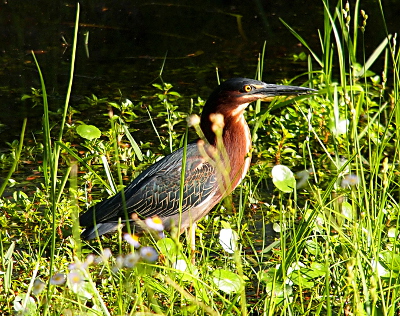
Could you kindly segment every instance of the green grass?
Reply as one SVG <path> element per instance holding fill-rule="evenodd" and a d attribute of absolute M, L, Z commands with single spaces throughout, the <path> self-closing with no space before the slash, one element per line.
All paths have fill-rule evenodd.
<path fill-rule="evenodd" d="M 199 224 L 194 264 L 186 235 L 178 236 L 173 232 L 162 240 L 156 235 L 141 238 L 142 249 L 147 246 L 154 247 L 160 255 L 156 262 L 129 254 L 140 252 L 124 240 L 121 233 L 101 239 L 101 244 L 80 242 L 77 213 L 116 191 L 157 159 L 186 143 L 186 114 L 178 111 L 177 105 L 184 99 L 167 84 L 154 85 L 154 105 L 141 115 L 149 116 L 153 126 L 155 143 L 135 143 L 135 132 L 129 132 L 129 124 L 142 112 L 141 105 L 123 101 L 113 102 L 93 96 L 87 99 L 87 104 L 102 104 L 114 109 L 108 123 L 100 127 L 102 138 L 82 138 L 76 129 L 83 121 L 70 106 L 67 96 L 60 127 L 52 127 L 43 76 L 41 91 L 34 90 L 31 99 L 44 107 L 43 139 L 23 146 L 24 137 L 10 145 L 10 151 L 0 156 L 0 164 L 10 170 L 6 183 L 11 191 L 19 179 L 11 173 L 26 160 L 35 161 L 43 177 L 33 190 L 13 192 L 12 198 L 0 199 L 1 216 L 0 245 L 0 304 L 3 314 L 38 315 L 344 315 L 399 315 L 399 182 L 398 165 L 400 149 L 399 66 L 399 51 L 390 33 L 369 57 L 365 55 L 364 29 L 369 27 L 367 16 L 359 11 L 361 1 L 356 1 L 354 8 L 339 5 L 331 11 L 324 0 L 325 19 L 320 31 L 321 49 L 312 51 L 304 37 L 287 27 L 309 51 L 309 72 L 295 80 L 318 89 L 318 94 L 289 100 L 274 100 L 266 111 L 264 104 L 254 104 L 247 110 L 247 120 L 252 130 L 254 151 L 251 170 L 231 199 L 227 199 Z M 272 167 L 278 163 L 289 167 L 303 184 L 289 194 L 273 188 L 270 180 Z M 234 253 L 226 252 L 219 241 L 220 229 L 233 229 L 238 237 Z M 276 234 L 272 244 L 266 235 L 267 223 L 273 223 Z M 53 277 L 57 272 L 60 280 L 65 275 L 67 282 L 57 286 Z M 193 113 L 200 113 L 203 102 L 199 100 L 192 107 Z M 370 68 L 374 63 L 383 65 L 376 75 Z M 72 64 L 68 97 L 71 91 L 73 68 Z M 103 257 L 109 248 L 112 254 L 108 259 Z M 256 73 L 262 74 L 262 62 Z"/>

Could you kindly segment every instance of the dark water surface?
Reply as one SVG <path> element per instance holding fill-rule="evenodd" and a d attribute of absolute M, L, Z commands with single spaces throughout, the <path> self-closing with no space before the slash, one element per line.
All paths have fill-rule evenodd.
<path fill-rule="evenodd" d="M 238 76 L 255 77 L 258 56 L 266 41 L 266 57 L 263 75 L 264 80 L 272 83 L 301 74 L 307 70 L 306 61 L 294 61 L 293 55 L 307 51 L 283 25 L 278 18 L 283 19 L 305 38 L 316 52 L 320 54 L 318 32 L 323 26 L 323 4 L 320 0 L 268 1 L 263 0 L 245 1 L 214 0 L 204 1 L 88 1 L 80 1 L 81 8 L 76 67 L 71 105 L 75 107 L 83 96 L 114 97 L 121 91 L 123 97 L 138 101 L 143 95 L 149 95 L 150 83 L 158 77 L 165 54 L 167 58 L 162 76 L 164 81 L 173 84 L 175 90 L 187 97 L 201 96 L 204 100 L 216 85 L 216 66 L 222 79 Z M 11 1 L 3 0 L 0 7 L 0 151 L 7 148 L 6 142 L 19 138 L 23 118 L 28 117 L 28 133 L 40 129 L 42 108 L 32 108 L 31 101 L 21 101 L 21 95 L 30 92 L 31 87 L 40 88 L 39 77 L 30 52 L 35 51 L 43 73 L 50 98 L 50 108 L 55 111 L 63 105 L 69 75 L 71 48 L 65 42 L 72 44 L 77 2 L 69 1 Z M 366 50 L 369 55 L 385 36 L 381 15 L 376 1 L 362 1 L 360 8 L 365 10 L 369 16 L 366 34 Z M 400 12 L 400 3 L 394 0 L 383 2 L 389 33 L 397 32 L 399 28 L 396 18 Z M 86 32 L 90 32 L 87 48 L 84 43 Z M 308 78 L 302 77 L 294 84 L 300 84 Z M 350 1 L 352 11 L 355 1 Z"/>

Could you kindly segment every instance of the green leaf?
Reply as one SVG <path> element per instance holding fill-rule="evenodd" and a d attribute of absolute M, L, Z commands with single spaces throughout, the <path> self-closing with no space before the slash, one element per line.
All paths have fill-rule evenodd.
<path fill-rule="evenodd" d="M 176 261 L 178 256 L 179 250 L 175 242 L 170 238 L 163 238 L 157 241 L 157 245 L 161 254 L 165 256 L 166 258 L 172 262 Z"/>
<path fill-rule="evenodd" d="M 392 37 L 392 35 L 388 35 L 380 44 L 374 51 L 368 59 L 363 67 L 359 70 L 354 73 L 355 78 L 356 77 L 360 77 L 365 75 L 365 73 L 372 65 L 378 58 L 381 54 L 382 52 L 388 44 Z"/>
<path fill-rule="evenodd" d="M 77 133 L 83 138 L 90 140 L 98 138 L 101 136 L 101 131 L 96 127 L 92 125 L 88 125 L 84 124 L 79 126 L 76 128 Z"/>
<path fill-rule="evenodd" d="M 311 240 L 307 240 L 305 243 L 305 247 L 307 251 L 311 254 L 315 256 L 320 254 L 322 253 L 322 249 L 317 240 L 313 239 Z"/>
<path fill-rule="evenodd" d="M 382 262 L 383 266 L 389 270 L 393 271 L 397 273 L 400 272 L 400 255 L 391 251 L 384 251 L 380 253 L 380 257 L 382 260 Z"/>
<path fill-rule="evenodd" d="M 272 172 L 272 176 L 274 185 L 280 190 L 286 193 L 291 193 L 295 187 L 296 185 L 296 181 L 294 176 L 291 170 L 287 167 L 283 165 L 277 165 L 273 167 Z"/>
<path fill-rule="evenodd" d="M 152 85 L 152 86 L 160 90 L 164 90 L 162 85 L 155 83 L 153 84 Z"/>
<path fill-rule="evenodd" d="M 291 286 L 284 284 L 281 282 L 275 281 L 271 281 L 266 284 L 266 292 L 271 296 L 277 298 L 284 298 L 285 296 L 285 291 L 287 296 L 288 296 L 292 294 L 292 290 Z"/>
<path fill-rule="evenodd" d="M 154 278 L 153 276 L 147 275 L 143 275 L 142 277 L 143 281 L 145 281 L 147 286 L 148 286 L 155 291 L 164 295 L 170 296 L 174 294 L 173 293 L 163 282 L 159 282 L 159 280 Z"/>
<path fill-rule="evenodd" d="M 172 91 L 171 92 L 167 93 L 174 96 L 181 97 L 181 96 L 178 92 Z"/>
<path fill-rule="evenodd" d="M 311 288 L 315 286 L 315 282 L 311 281 L 314 277 L 308 274 L 312 273 L 311 272 L 311 269 L 306 268 L 302 268 L 298 270 L 294 270 L 290 275 L 290 280 L 292 280 L 295 284 L 304 288 Z"/>
<path fill-rule="evenodd" d="M 120 119 L 120 122 L 128 139 L 129 140 L 134 151 L 137 157 L 140 161 L 143 161 L 143 155 L 137 143 L 129 131 L 126 125 L 123 121 L 124 120 Z"/>
<path fill-rule="evenodd" d="M 27 99 L 31 99 L 33 97 L 30 95 L 24 94 L 21 98 L 22 101 Z"/>
<path fill-rule="evenodd" d="M 321 263 L 317 262 L 312 262 L 311 264 L 311 268 L 316 276 L 317 277 L 325 276 L 329 268 L 325 265 Z"/>
<path fill-rule="evenodd" d="M 217 269 L 219 270 L 216 270 L 212 273 L 213 277 L 213 282 L 218 288 L 220 290 L 228 294 L 235 293 L 236 293 L 243 290 L 244 284 L 242 278 L 238 275 L 230 271 L 222 269 Z"/>
<path fill-rule="evenodd" d="M 353 210 L 352 206 L 349 202 L 345 201 L 342 204 L 342 213 L 345 218 L 349 220 L 353 220 Z"/>

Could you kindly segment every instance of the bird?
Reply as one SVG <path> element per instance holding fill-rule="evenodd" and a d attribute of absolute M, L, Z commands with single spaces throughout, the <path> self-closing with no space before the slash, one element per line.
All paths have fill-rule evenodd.
<path fill-rule="evenodd" d="M 202 218 L 208 214 L 212 208 L 233 191 L 241 182 L 249 169 L 251 158 L 250 153 L 252 144 L 250 130 L 244 116 L 244 112 L 250 103 L 259 100 L 269 100 L 273 97 L 306 94 L 310 93 L 316 90 L 305 87 L 270 84 L 261 81 L 245 78 L 232 78 L 221 83 L 211 94 L 204 105 L 198 126 L 202 137 L 171 153 L 155 163 L 145 170 L 124 188 L 124 199 L 121 192 L 93 206 L 80 216 L 79 221 L 85 228 L 80 237 L 85 240 L 90 240 L 105 234 L 117 231 L 120 224 L 125 225 L 129 224 L 133 228 L 137 227 L 137 220 L 157 216 L 167 230 L 175 226 L 180 228 L 180 233 L 195 224 Z M 183 184 L 183 198 L 180 206 L 181 178 L 184 154 L 186 158 L 185 173 Z"/>

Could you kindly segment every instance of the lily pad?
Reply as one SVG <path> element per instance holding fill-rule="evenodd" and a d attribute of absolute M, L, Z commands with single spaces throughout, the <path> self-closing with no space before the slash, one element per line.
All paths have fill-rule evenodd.
<path fill-rule="evenodd" d="M 90 140 L 98 138 L 101 136 L 101 131 L 96 127 L 92 125 L 88 125 L 84 124 L 79 126 L 76 128 L 77 133 L 83 138 Z"/>
<path fill-rule="evenodd" d="M 238 275 L 230 271 L 222 269 L 217 269 L 219 270 L 216 270 L 212 273 L 213 277 L 213 282 L 218 288 L 220 290 L 228 294 L 240 292 L 242 290 L 243 290 L 244 283 L 241 277 Z"/>
<path fill-rule="evenodd" d="M 224 250 L 229 253 L 234 253 L 234 252 L 237 248 L 238 235 L 235 231 L 230 228 L 225 228 L 220 230 L 219 241 Z"/>
<path fill-rule="evenodd" d="M 286 193 L 291 193 L 295 187 L 296 185 L 296 181 L 294 176 L 291 170 L 287 167 L 283 165 L 277 165 L 273 167 L 272 172 L 272 176 L 274 185 L 280 190 Z"/>

